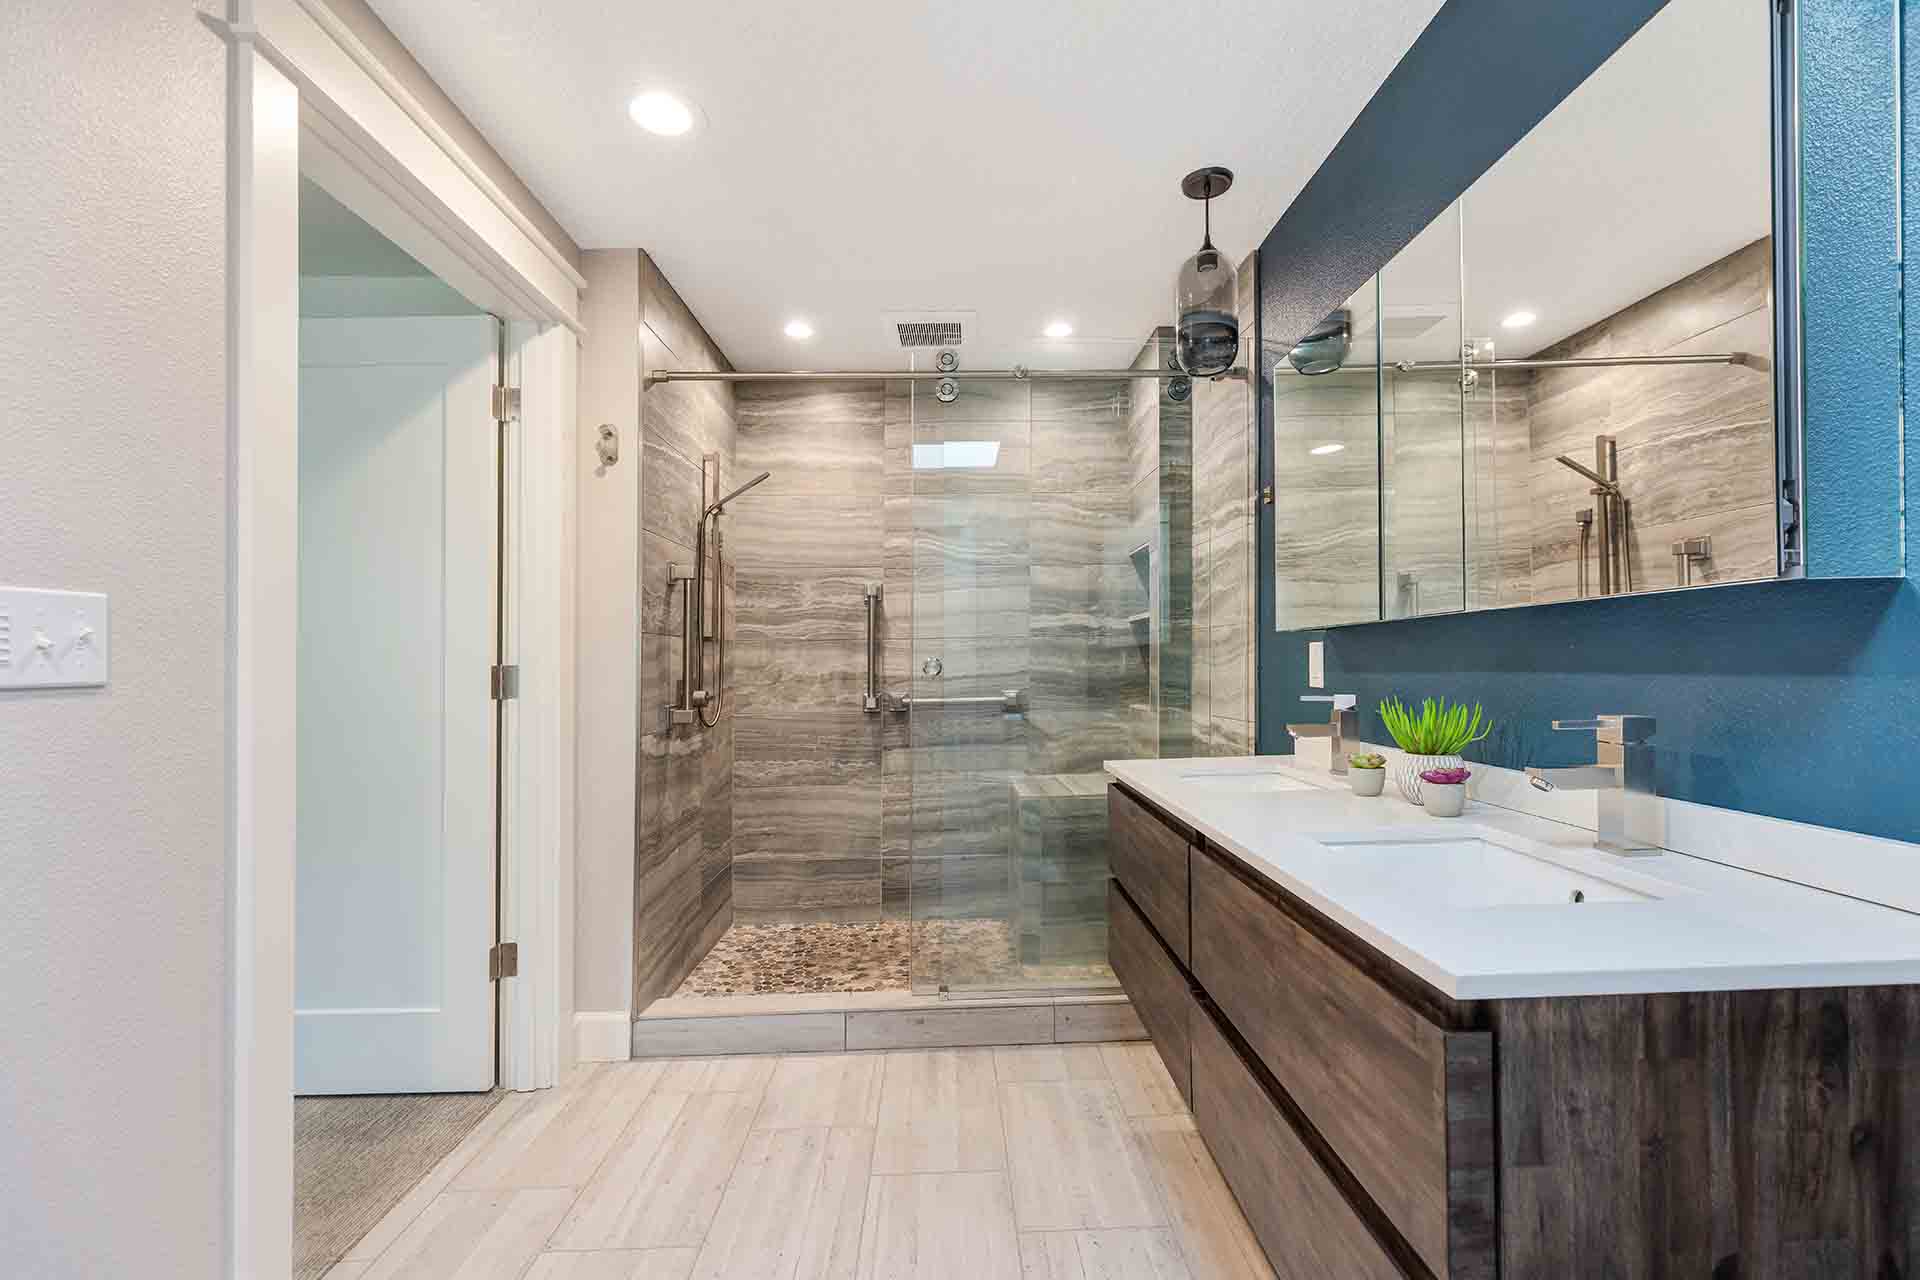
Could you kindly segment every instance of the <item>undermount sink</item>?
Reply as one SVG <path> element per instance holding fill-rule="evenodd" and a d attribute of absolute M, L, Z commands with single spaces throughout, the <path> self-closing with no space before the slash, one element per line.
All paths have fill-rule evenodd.
<path fill-rule="evenodd" d="M 1592 903 L 1628 903 L 1658 901 L 1665 883 L 1627 871 L 1588 874 L 1557 861 L 1464 833 L 1459 839 L 1447 836 L 1343 839 L 1333 836 L 1317 841 L 1340 855 L 1340 876 L 1345 888 L 1419 900 L 1432 905 L 1464 909 Z"/>
<path fill-rule="evenodd" d="M 1270 770 L 1253 770 L 1187 772 L 1180 776 L 1180 782 L 1205 789 L 1248 793 L 1284 792 L 1315 790 L 1310 784 Z"/>

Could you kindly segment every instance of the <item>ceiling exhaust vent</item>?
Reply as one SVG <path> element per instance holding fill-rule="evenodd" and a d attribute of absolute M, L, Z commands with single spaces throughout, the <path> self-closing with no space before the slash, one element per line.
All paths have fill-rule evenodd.
<path fill-rule="evenodd" d="M 963 345 L 966 331 L 972 324 L 974 312 L 889 312 L 884 315 L 889 339 L 905 349 L 954 348 Z"/>

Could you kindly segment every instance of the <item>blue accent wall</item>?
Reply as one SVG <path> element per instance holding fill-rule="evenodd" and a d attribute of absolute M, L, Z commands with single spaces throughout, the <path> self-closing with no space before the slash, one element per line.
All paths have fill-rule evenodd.
<path fill-rule="evenodd" d="M 1666 794 L 1694 801 L 1908 840 L 1920 838 L 1920 585 L 1897 577 L 1786 581 L 1288 633 L 1273 631 L 1271 511 L 1262 507 L 1258 586 L 1260 750 L 1291 751 L 1283 723 L 1303 718 L 1307 642 L 1326 641 L 1327 690 L 1360 694 L 1364 734 L 1387 742 L 1376 708 L 1382 697 L 1440 695 L 1484 703 L 1501 727 L 1469 757 L 1503 766 L 1565 765 L 1591 758 L 1591 735 L 1553 733 L 1550 720 L 1615 712 L 1655 716 L 1659 785 Z M 1805 403 L 1810 571 L 1817 575 L 1894 572 L 1920 545 L 1899 519 L 1899 499 L 1920 497 L 1920 451 L 1904 445 L 1901 419 L 1905 374 L 1916 356 L 1905 351 L 1895 218 L 1904 207 L 1909 239 L 1920 231 L 1920 110 L 1899 99 L 1899 69 L 1920 76 L 1920 0 L 1799 0 L 1802 75 Z M 1281 295 L 1301 292 L 1289 260 L 1263 245 L 1260 268 L 1263 368 L 1286 346 L 1268 321 L 1288 314 Z M 1407 57 L 1424 64 L 1382 87 L 1420 86 L 1443 72 L 1424 36 Z M 1262 482 L 1273 478 L 1271 388 L 1263 379 L 1260 429 Z M 1528 65 L 1529 49 L 1507 48 L 1512 65 Z M 1428 90 L 1427 108 L 1444 112 L 1448 98 Z M 1436 197 L 1443 208 L 1476 174 Z M 1441 16 L 1481 6 L 1450 0 Z M 1905 135 L 1907 163 L 1899 167 L 1896 139 Z M 1581 60 L 1557 56 L 1551 63 L 1576 70 Z M 1591 6 L 1541 5 L 1560 14 Z M 1536 25 L 1528 39 L 1557 39 Z"/>

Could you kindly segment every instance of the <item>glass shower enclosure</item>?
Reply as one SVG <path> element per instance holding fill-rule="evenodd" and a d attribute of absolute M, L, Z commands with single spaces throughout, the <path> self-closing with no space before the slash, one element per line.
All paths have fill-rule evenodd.
<path fill-rule="evenodd" d="M 911 639 L 900 684 L 908 690 L 904 750 L 886 760 L 888 793 L 905 792 L 910 830 L 912 985 L 917 992 L 1111 988 L 1105 937 L 1105 760 L 1131 755 L 1128 711 L 1148 701 L 1149 654 L 1139 622 L 1149 607 L 1149 585 L 1130 553 L 1138 543 L 1130 513 L 1132 380 L 973 380 L 961 378 L 951 400 L 929 382 L 906 382 L 888 402 L 906 449 L 897 513 L 889 500 L 889 557 L 910 574 Z"/>

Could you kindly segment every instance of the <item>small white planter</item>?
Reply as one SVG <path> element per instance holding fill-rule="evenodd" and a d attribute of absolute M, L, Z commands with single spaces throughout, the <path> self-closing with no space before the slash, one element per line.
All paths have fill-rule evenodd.
<path fill-rule="evenodd" d="M 1395 782 L 1401 794 L 1408 802 L 1416 805 L 1422 803 L 1423 784 L 1420 775 L 1423 771 L 1464 767 L 1463 758 L 1457 755 L 1442 756 L 1405 754 L 1392 766 Z"/>
<path fill-rule="evenodd" d="M 1378 768 L 1356 768 L 1350 767 L 1348 773 L 1349 780 L 1353 793 L 1358 796 L 1377 797 L 1383 793 L 1387 771 L 1384 767 Z"/>
<path fill-rule="evenodd" d="M 1428 815 L 1437 818 L 1454 818 L 1462 814 L 1466 798 L 1466 784 L 1440 784 L 1422 781 L 1423 806 Z"/>

